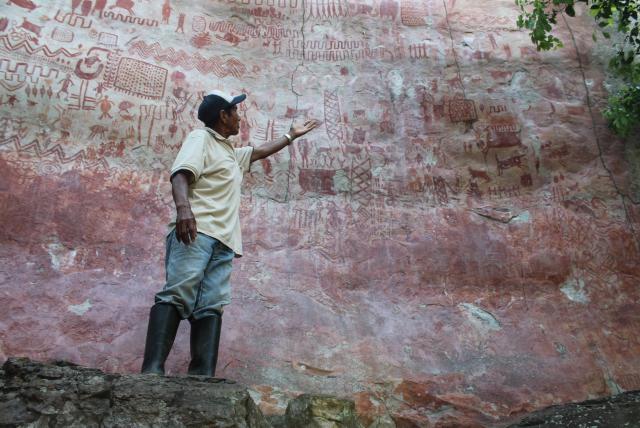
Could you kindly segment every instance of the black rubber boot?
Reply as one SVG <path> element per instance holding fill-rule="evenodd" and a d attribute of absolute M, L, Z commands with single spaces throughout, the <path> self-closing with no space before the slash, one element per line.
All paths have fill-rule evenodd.
<path fill-rule="evenodd" d="M 144 359 L 142 366 L 141 373 L 149 373 L 163 375 L 165 374 L 164 365 L 174 341 L 179 323 L 181 318 L 177 310 L 172 304 L 156 304 L 151 308 L 145 346 Z"/>
<path fill-rule="evenodd" d="M 217 314 L 197 320 L 191 321 L 190 343 L 191 353 L 191 360 L 188 370 L 188 375 L 194 375 L 214 377 L 217 363 L 221 326 L 222 314 Z"/>

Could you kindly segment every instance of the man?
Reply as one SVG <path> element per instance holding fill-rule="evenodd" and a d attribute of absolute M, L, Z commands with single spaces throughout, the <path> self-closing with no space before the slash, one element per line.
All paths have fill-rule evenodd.
<path fill-rule="evenodd" d="M 228 137 L 238 134 L 240 125 L 237 104 L 245 100 L 246 95 L 232 96 L 220 91 L 213 91 L 203 99 L 198 111 L 198 119 L 205 123 L 205 128 L 193 130 L 184 141 L 171 169 L 172 192 L 176 208 L 176 219 L 169 224 L 170 231 L 166 239 L 166 283 L 163 290 L 155 295 L 155 305 L 151 308 L 146 341 L 142 373 L 164 374 L 164 364 L 174 341 L 179 322 L 187 318 L 191 324 L 190 344 L 191 356 L 188 374 L 214 377 L 217 359 L 223 307 L 230 303 L 230 279 L 233 258 L 242 256 L 241 230 L 239 220 L 240 190 L 243 174 L 249 171 L 251 162 L 265 158 L 289 145 L 296 139 L 318 126 L 318 121 L 308 120 L 302 125 L 295 125 L 280 139 L 255 148 L 251 147 L 234 148 Z"/>

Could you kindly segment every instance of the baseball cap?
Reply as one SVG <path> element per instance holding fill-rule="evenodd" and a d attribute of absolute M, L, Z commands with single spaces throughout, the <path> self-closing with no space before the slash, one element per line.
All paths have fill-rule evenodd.
<path fill-rule="evenodd" d="M 205 123 L 210 123 L 217 120 L 220 111 L 244 101 L 246 98 L 246 94 L 242 94 L 234 96 L 222 91 L 217 90 L 213 90 L 203 98 L 198 110 L 198 119 Z"/>

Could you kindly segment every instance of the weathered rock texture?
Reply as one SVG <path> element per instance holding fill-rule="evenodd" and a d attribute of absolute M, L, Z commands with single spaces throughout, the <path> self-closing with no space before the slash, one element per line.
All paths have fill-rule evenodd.
<path fill-rule="evenodd" d="M 607 97 L 606 46 L 592 42 L 593 20 L 586 13 L 559 23 L 558 33 L 566 48 L 550 53 L 536 53 L 526 33 L 516 30 L 517 8 L 512 0 L 199 0 L 12 0 L 0 6 L 0 196 L 0 358 L 22 355 L 40 359 L 64 359 L 110 371 L 136 372 L 140 368 L 148 310 L 155 292 L 163 286 L 163 233 L 173 211 L 167 173 L 184 135 L 199 125 L 194 115 L 203 92 L 216 88 L 247 93 L 237 145 L 259 144 L 282 135 L 294 121 L 317 117 L 324 125 L 272 158 L 257 163 L 245 182 L 241 213 L 246 255 L 234 264 L 234 303 L 226 309 L 218 374 L 253 386 L 258 404 L 266 414 L 283 414 L 289 398 L 301 392 L 324 393 L 353 398 L 367 425 L 390 417 L 401 426 L 489 426 L 553 404 L 590 399 L 640 387 L 640 304 L 638 148 L 610 135 L 599 113 Z M 184 326 L 168 363 L 169 373 L 184 373 L 189 356 Z"/>
<path fill-rule="evenodd" d="M 510 426 L 510 428 L 550 428 L 554 427 L 571 428 L 590 427 L 605 428 L 640 427 L 640 391 L 624 393 L 611 397 L 586 401 L 585 402 L 551 407 L 527 416 L 516 424 Z"/>
<path fill-rule="evenodd" d="M 46 364 L 23 358 L 8 359 L 0 370 L 0 427 L 118 427 L 125 426 L 148 427 L 183 427 L 187 426 L 285 428 L 364 428 L 353 401 L 326 395 L 303 394 L 289 401 L 285 415 L 273 415 L 265 419 L 246 388 L 232 381 L 194 377 L 162 377 L 156 376 L 107 374 L 99 370 L 86 368 L 65 362 Z M 532 413 L 509 427 L 586 427 L 607 428 L 636 427 L 640 422 L 640 392 L 629 392 L 606 398 L 552 407 Z M 415 426 L 400 419 L 396 421 L 387 413 L 375 419 L 367 428 L 392 428 Z M 456 422 L 439 426 L 472 426 Z"/>
<path fill-rule="evenodd" d="M 285 426 L 290 427 L 331 428 L 363 428 L 362 424 L 358 421 L 354 402 L 330 396 L 323 396 L 303 394 L 290 401 L 287 407 L 285 415 Z"/>
<path fill-rule="evenodd" d="M 110 375 L 97 370 L 61 363 L 54 365 L 43 364 L 24 359 L 10 359 L 4 364 L 0 388 L 0 426 L 7 427 L 45 426 L 50 427 L 200 427 L 208 426 L 213 427 L 266 428 L 271 426 L 266 420 L 244 386 L 213 379 L 191 377 L 177 378 L 142 375 Z"/>

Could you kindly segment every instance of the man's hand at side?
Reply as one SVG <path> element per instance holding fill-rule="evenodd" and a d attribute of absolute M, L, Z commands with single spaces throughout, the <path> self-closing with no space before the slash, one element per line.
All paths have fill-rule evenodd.
<path fill-rule="evenodd" d="M 197 239 L 197 227 L 195 218 L 191 209 L 188 197 L 188 192 L 189 182 L 192 181 L 193 175 L 188 171 L 184 170 L 180 170 L 173 175 L 171 179 L 172 187 L 172 192 L 177 211 L 176 220 L 176 236 L 178 241 L 188 245 Z"/>
<path fill-rule="evenodd" d="M 177 207 L 176 228 L 176 233 L 178 241 L 182 242 L 187 245 L 195 241 L 197 234 L 196 220 L 191 210 L 190 206 Z"/>

